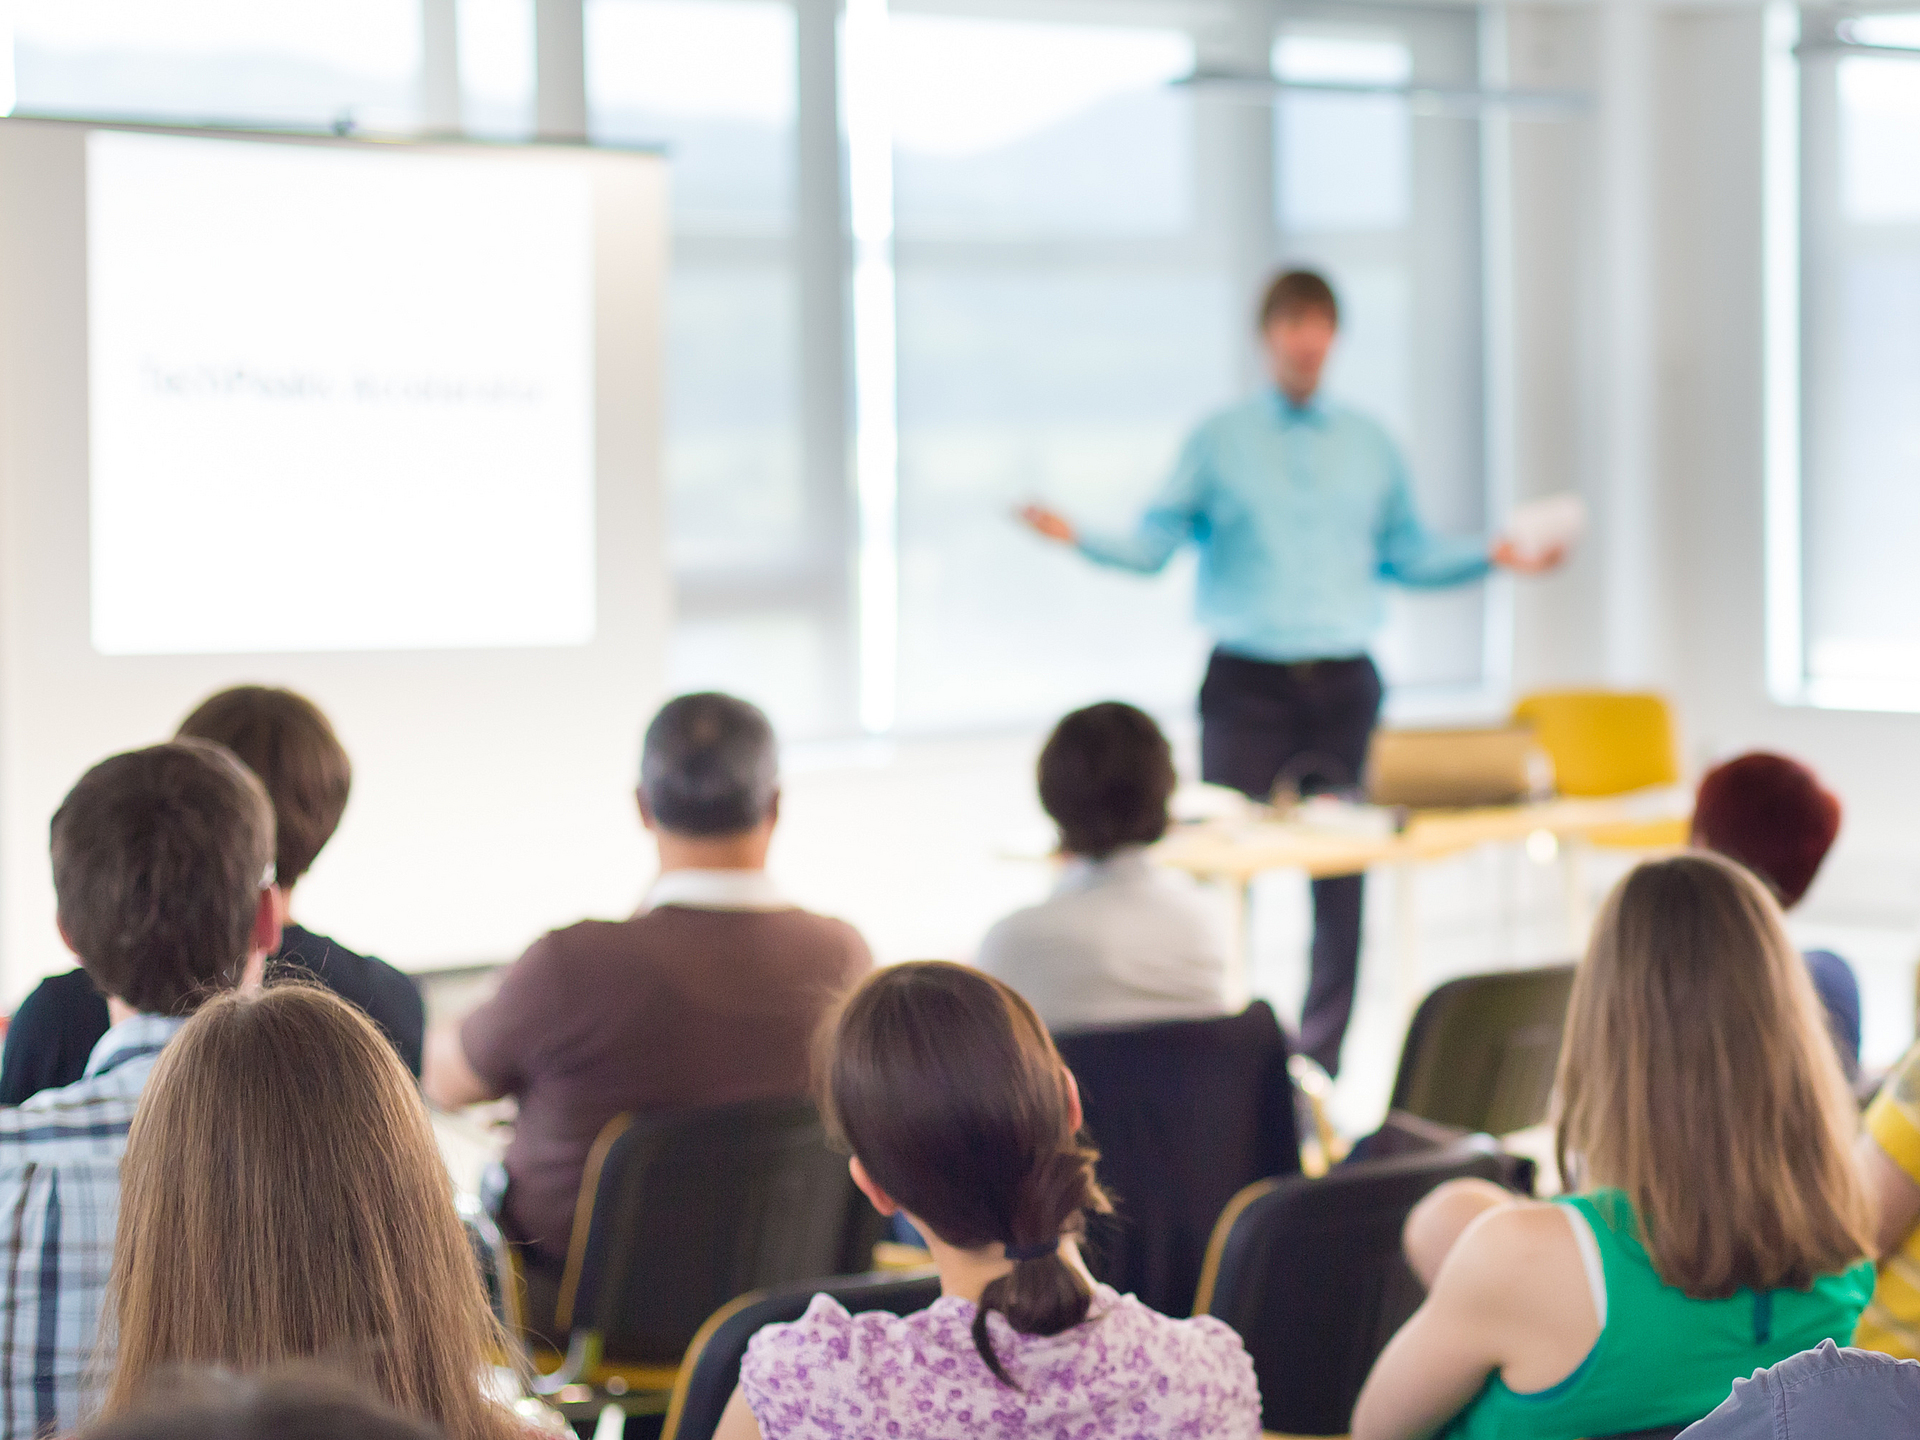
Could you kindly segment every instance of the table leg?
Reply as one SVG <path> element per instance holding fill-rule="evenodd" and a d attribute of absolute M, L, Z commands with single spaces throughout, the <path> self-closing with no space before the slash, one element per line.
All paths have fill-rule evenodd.
<path fill-rule="evenodd" d="M 1421 966 L 1419 918 L 1417 900 L 1418 867 L 1415 862 L 1403 861 L 1394 865 L 1394 968 L 1393 1001 L 1400 1034 L 1404 1034 L 1421 998 Z"/>
<path fill-rule="evenodd" d="M 1254 966 L 1253 889 L 1254 876 L 1242 876 L 1233 884 L 1232 891 L 1233 933 L 1230 937 L 1228 952 L 1233 967 L 1226 978 L 1226 997 L 1233 1013 L 1243 1009 L 1251 1001 Z"/>
<path fill-rule="evenodd" d="M 1585 952 L 1592 923 L 1592 915 L 1588 899 L 1586 865 L 1587 842 L 1579 836 L 1562 836 L 1558 848 L 1563 887 L 1563 895 L 1569 940 L 1575 957 Z"/>

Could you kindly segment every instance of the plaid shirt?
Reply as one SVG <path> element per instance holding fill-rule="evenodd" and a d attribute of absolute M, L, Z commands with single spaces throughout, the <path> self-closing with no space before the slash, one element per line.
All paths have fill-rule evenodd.
<path fill-rule="evenodd" d="M 185 1020 L 139 1014 L 116 1025 L 96 1044 L 80 1082 L 36 1094 L 17 1108 L 0 1108 L 0 1379 L 0 1440 L 73 1432 L 97 1406 L 106 1375 L 95 1367 L 95 1351 L 117 1224 L 120 1161 L 141 1092 L 157 1055 Z"/>

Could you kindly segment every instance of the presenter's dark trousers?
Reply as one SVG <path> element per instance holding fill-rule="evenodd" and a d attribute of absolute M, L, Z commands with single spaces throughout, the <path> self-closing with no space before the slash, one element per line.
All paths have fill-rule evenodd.
<path fill-rule="evenodd" d="M 1229 786 L 1264 802 L 1279 782 L 1305 795 L 1358 787 L 1382 698 L 1382 684 L 1372 661 L 1365 657 L 1286 663 L 1257 660 L 1215 650 L 1200 695 L 1202 775 L 1207 782 Z M 1308 988 L 1299 1035 L 1300 1048 L 1332 1074 L 1338 1071 L 1341 1046 L 1353 1008 L 1361 937 L 1363 876 L 1353 875 L 1312 881 L 1314 924 Z"/>

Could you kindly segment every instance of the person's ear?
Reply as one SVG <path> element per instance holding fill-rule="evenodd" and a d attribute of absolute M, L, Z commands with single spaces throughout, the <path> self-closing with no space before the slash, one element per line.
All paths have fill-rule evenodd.
<path fill-rule="evenodd" d="M 899 1212 L 900 1206 L 872 1179 L 857 1155 L 849 1158 L 849 1172 L 854 1182 L 880 1215 L 890 1217 Z"/>
<path fill-rule="evenodd" d="M 778 822 L 780 809 L 781 793 L 777 788 L 773 794 L 768 806 L 764 824 L 770 829 Z"/>
<path fill-rule="evenodd" d="M 636 790 L 635 799 L 639 815 L 644 829 L 651 833 L 657 833 L 658 826 L 645 798 L 643 790 Z"/>
<path fill-rule="evenodd" d="M 277 951 L 280 945 L 283 920 L 282 899 L 277 887 L 269 886 L 261 891 L 257 903 L 252 935 L 248 971 L 252 971 L 257 959 L 263 975 L 265 959 Z"/>
<path fill-rule="evenodd" d="M 1063 1066 L 1062 1071 L 1065 1080 L 1069 1104 L 1070 1128 L 1075 1134 L 1083 1128 L 1084 1118 L 1081 1100 L 1076 1078 L 1071 1070 Z"/>

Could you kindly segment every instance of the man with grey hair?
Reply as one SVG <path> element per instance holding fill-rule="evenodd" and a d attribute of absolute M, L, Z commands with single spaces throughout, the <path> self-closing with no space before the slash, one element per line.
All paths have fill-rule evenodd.
<path fill-rule="evenodd" d="M 506 1154 L 506 1220 L 529 1263 L 529 1320 L 537 1331 L 552 1318 L 540 1300 L 558 1284 L 587 1155 L 602 1127 L 617 1114 L 714 1106 L 807 1093 L 812 1033 L 831 1005 L 872 966 L 869 949 L 851 925 L 803 911 L 782 898 L 764 868 L 779 809 L 777 746 L 771 725 L 754 705 L 720 693 L 683 695 L 664 706 L 645 733 L 638 798 L 640 818 L 657 842 L 660 872 L 639 914 L 622 921 L 586 921 L 545 935 L 509 967 L 495 996 L 456 1025 L 438 1028 L 429 1036 L 422 1084 L 431 1102 L 449 1109 L 510 1094 L 520 1102 L 515 1134 Z"/>

